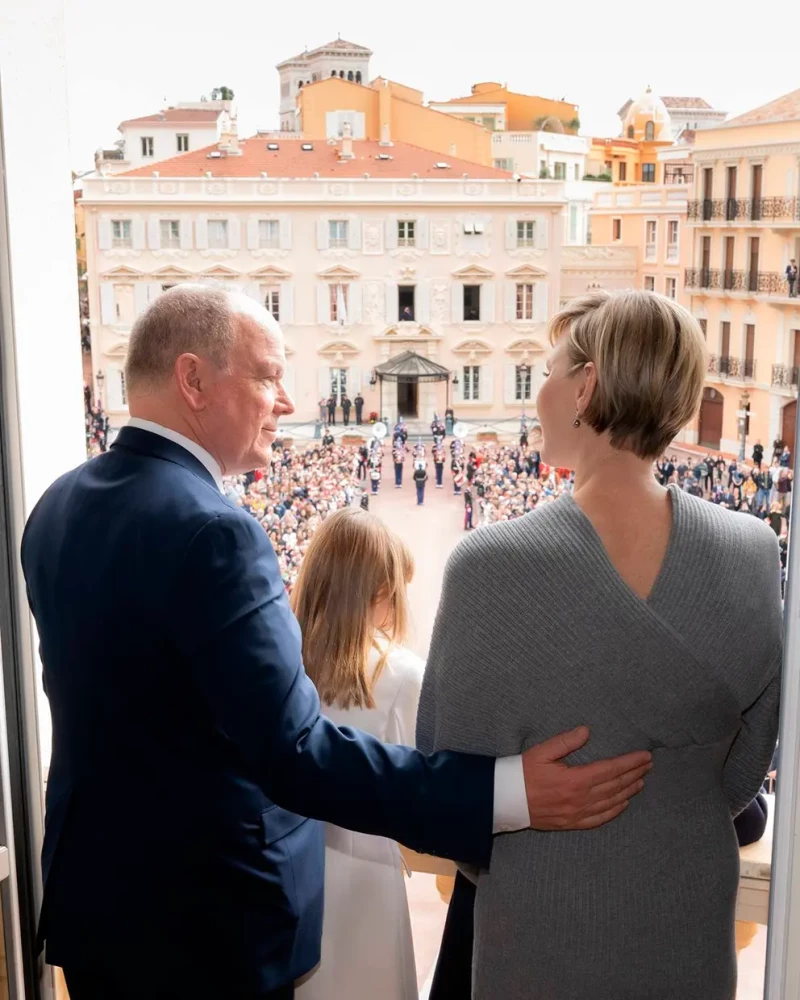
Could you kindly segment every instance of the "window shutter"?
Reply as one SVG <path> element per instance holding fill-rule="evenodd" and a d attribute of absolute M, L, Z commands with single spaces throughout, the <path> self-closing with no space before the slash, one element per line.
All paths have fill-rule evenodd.
<path fill-rule="evenodd" d="M 326 365 L 318 370 L 318 388 L 319 398 L 327 399 L 331 394 L 331 381 L 330 368 Z"/>
<path fill-rule="evenodd" d="M 546 250 L 548 247 L 548 232 L 549 220 L 547 216 L 542 216 L 536 220 L 535 229 L 535 240 L 537 249 Z"/>
<path fill-rule="evenodd" d="M 506 220 L 506 249 L 511 250 L 517 248 L 517 220 L 512 218 Z"/>
<path fill-rule="evenodd" d="M 516 365 L 512 363 L 504 365 L 504 402 L 507 404 L 512 404 L 516 402 L 515 396 L 516 386 Z"/>
<path fill-rule="evenodd" d="M 134 309 L 136 317 L 140 316 L 145 310 L 149 303 L 149 285 L 143 282 L 139 282 L 134 285 Z"/>
<path fill-rule="evenodd" d="M 352 282 L 349 284 L 347 308 L 347 325 L 359 325 L 362 321 L 362 287 L 360 282 Z"/>
<path fill-rule="evenodd" d="M 480 318 L 482 322 L 494 323 L 495 319 L 495 283 L 490 281 L 480 285 Z"/>
<path fill-rule="evenodd" d="M 234 250 L 240 249 L 241 245 L 241 225 L 239 217 L 232 217 L 228 219 L 228 248 Z"/>
<path fill-rule="evenodd" d="M 117 365 L 108 365 L 107 370 L 107 398 L 106 400 L 109 411 L 116 411 L 124 409 L 122 390 L 122 373 L 121 368 Z"/>
<path fill-rule="evenodd" d="M 317 316 L 318 322 L 326 324 L 331 322 L 330 295 L 329 286 L 327 282 L 320 282 L 317 287 Z"/>
<path fill-rule="evenodd" d="M 208 221 L 207 216 L 203 215 L 198 215 L 196 221 L 196 245 L 198 249 L 208 249 L 208 229 L 207 225 Z"/>
<path fill-rule="evenodd" d="M 548 316 L 548 283 L 545 281 L 536 281 L 534 284 L 533 294 L 534 298 L 533 305 L 533 316 L 534 322 L 539 323 L 547 322 Z"/>
<path fill-rule="evenodd" d="M 463 322 L 463 283 L 454 280 L 451 284 L 451 323 L 459 323 Z"/>
<path fill-rule="evenodd" d="M 101 250 L 107 250 L 111 248 L 112 242 L 112 231 L 111 220 L 107 218 L 100 218 L 98 221 L 98 248 Z"/>
<path fill-rule="evenodd" d="M 430 314 L 430 292 L 429 281 L 423 279 L 417 282 L 415 292 L 415 311 L 417 322 L 424 324 L 429 324 L 431 319 Z"/>
<path fill-rule="evenodd" d="M 292 246 L 292 224 L 290 215 L 285 214 L 280 216 L 279 221 L 280 230 L 279 239 L 279 245 L 281 250 L 289 250 Z"/>
<path fill-rule="evenodd" d="M 362 377 L 361 368 L 357 366 L 351 366 L 348 370 L 347 380 L 348 394 L 351 400 L 362 390 Z"/>
<path fill-rule="evenodd" d="M 348 245 L 350 250 L 361 250 L 361 222 L 358 216 L 350 216 L 348 220 Z"/>
<path fill-rule="evenodd" d="M 180 233 L 180 245 L 181 249 L 192 249 L 192 220 L 190 216 L 181 216 L 179 227 Z"/>
<path fill-rule="evenodd" d="M 259 249 L 259 219 L 254 216 L 250 216 L 247 221 L 247 248 L 251 250 Z"/>
<path fill-rule="evenodd" d="M 287 363 L 282 382 L 284 388 L 293 401 L 296 399 L 295 376 L 295 365 L 291 363 Z"/>
<path fill-rule="evenodd" d="M 505 284 L 505 321 L 512 322 L 516 320 L 516 281 L 507 281 Z"/>
<path fill-rule="evenodd" d="M 479 371 L 479 400 L 483 403 L 492 403 L 494 396 L 494 365 L 490 364 L 481 364 Z"/>
<path fill-rule="evenodd" d="M 141 250 L 145 249 L 145 224 L 143 218 L 137 217 L 132 220 L 132 243 L 133 249 Z"/>
<path fill-rule="evenodd" d="M 291 325 L 294 323 L 294 304 L 293 283 L 289 281 L 281 282 L 280 289 L 280 313 L 282 326 Z"/>
<path fill-rule="evenodd" d="M 429 243 L 429 230 L 428 221 L 425 219 L 418 219 L 416 225 L 416 245 L 419 250 L 427 250 Z"/>
<path fill-rule="evenodd" d="M 151 215 L 148 220 L 148 245 L 151 250 L 160 249 L 161 245 L 160 234 L 160 218 L 156 215 Z"/>
<path fill-rule="evenodd" d="M 398 221 L 396 216 L 389 216 L 386 221 L 385 226 L 385 246 L 386 250 L 396 249 L 398 245 L 398 240 L 397 227 Z"/>
<path fill-rule="evenodd" d="M 329 223 L 327 219 L 317 221 L 317 248 L 320 250 L 324 250 L 329 248 Z"/>
<path fill-rule="evenodd" d="M 104 325 L 114 325 L 116 320 L 114 286 L 110 283 L 102 283 L 99 287 L 100 297 L 101 323 Z"/>
<path fill-rule="evenodd" d="M 388 325 L 395 324 L 399 321 L 398 285 L 395 282 L 387 281 L 385 285 L 386 307 L 386 320 Z"/>

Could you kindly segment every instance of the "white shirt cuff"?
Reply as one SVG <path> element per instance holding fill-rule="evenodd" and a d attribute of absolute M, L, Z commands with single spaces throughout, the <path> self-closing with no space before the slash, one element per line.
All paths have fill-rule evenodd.
<path fill-rule="evenodd" d="M 530 824 L 530 820 L 521 755 L 496 759 L 494 789 L 493 834 L 512 832 L 528 828 Z"/>

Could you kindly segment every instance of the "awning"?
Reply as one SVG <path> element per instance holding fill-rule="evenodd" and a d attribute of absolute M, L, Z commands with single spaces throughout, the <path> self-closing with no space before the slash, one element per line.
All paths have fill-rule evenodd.
<path fill-rule="evenodd" d="M 374 369 L 374 374 L 377 379 L 395 382 L 433 382 L 449 380 L 451 373 L 447 368 L 411 350 L 408 350 L 390 359 Z"/>

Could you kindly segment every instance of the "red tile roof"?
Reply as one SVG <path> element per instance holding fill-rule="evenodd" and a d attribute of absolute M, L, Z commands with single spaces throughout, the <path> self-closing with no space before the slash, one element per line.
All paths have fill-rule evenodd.
<path fill-rule="evenodd" d="M 168 108 L 158 113 L 150 115 L 123 121 L 121 125 L 142 124 L 192 124 L 213 123 L 217 121 L 221 112 L 217 110 Z"/>
<path fill-rule="evenodd" d="M 724 123 L 724 127 L 730 127 L 800 120 L 800 88 L 743 114 L 731 119 Z"/>
<path fill-rule="evenodd" d="M 421 178 L 452 179 L 466 174 L 472 179 L 508 179 L 513 176 L 510 172 L 478 164 L 402 142 L 385 147 L 376 141 L 353 140 L 354 159 L 338 160 L 342 142 L 328 145 L 327 140 L 277 139 L 279 150 L 268 150 L 269 138 L 255 137 L 240 142 L 241 155 L 230 155 L 224 152 L 218 157 L 208 154 L 220 151 L 218 145 L 212 145 L 145 167 L 138 168 L 116 175 L 122 177 L 152 177 L 155 168 L 161 177 L 197 177 L 210 172 L 216 178 L 258 178 L 264 171 L 272 178 L 311 178 L 315 172 L 324 177 L 359 178 L 366 173 L 375 178 L 410 178 L 415 173 Z M 313 145 L 313 150 L 304 151 L 301 147 L 305 144 Z M 436 163 L 447 163 L 445 168 L 437 168 Z M 389 155 L 389 159 L 377 159 L 381 155 Z"/>
<path fill-rule="evenodd" d="M 703 99 L 698 97 L 660 97 L 667 108 L 682 109 L 704 109 L 713 110 L 713 106 Z"/>

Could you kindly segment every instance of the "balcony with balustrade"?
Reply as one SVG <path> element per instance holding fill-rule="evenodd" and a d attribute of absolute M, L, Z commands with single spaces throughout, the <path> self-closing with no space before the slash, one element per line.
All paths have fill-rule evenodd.
<path fill-rule="evenodd" d="M 783 390 L 791 394 L 797 394 L 800 371 L 800 367 L 796 366 L 789 366 L 781 364 L 773 364 L 771 375 L 771 387 L 776 390 Z"/>
<path fill-rule="evenodd" d="M 751 382 L 755 380 L 756 374 L 756 361 L 752 358 L 743 358 L 727 355 L 710 355 L 708 360 L 707 373 L 709 377 L 728 381 Z"/>
<path fill-rule="evenodd" d="M 771 299 L 776 304 L 792 303 L 796 308 L 798 299 L 788 297 L 788 285 L 784 275 L 773 271 L 759 271 L 747 269 L 689 267 L 684 269 L 684 288 L 694 290 L 699 294 L 715 297 L 724 296 L 732 296 L 743 298 Z"/>
<path fill-rule="evenodd" d="M 800 198 L 771 196 L 755 199 L 742 199 L 734 198 L 689 200 L 687 208 L 687 219 L 691 224 L 712 225 L 723 223 L 737 223 L 760 224 L 772 228 L 781 228 L 796 227 L 800 222 Z"/>

